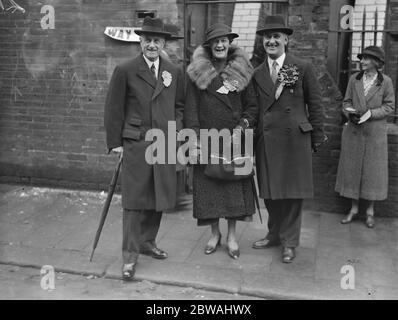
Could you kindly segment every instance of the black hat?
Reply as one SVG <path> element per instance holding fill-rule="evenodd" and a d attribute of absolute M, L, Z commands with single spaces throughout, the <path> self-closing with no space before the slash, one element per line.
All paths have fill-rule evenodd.
<path fill-rule="evenodd" d="M 234 33 L 231 32 L 231 28 L 228 26 L 222 23 L 216 23 L 212 25 L 206 30 L 206 39 L 204 43 L 204 44 L 208 44 L 211 40 L 221 37 L 225 37 L 225 36 L 231 39 L 238 38 L 239 36 L 238 34 Z"/>
<path fill-rule="evenodd" d="M 370 56 L 380 61 L 384 64 L 385 62 L 385 55 L 384 51 L 381 47 L 375 46 L 368 46 L 370 47 L 366 47 L 362 52 L 356 56 L 361 60 L 363 56 Z"/>
<path fill-rule="evenodd" d="M 183 39 L 184 37 L 179 35 L 179 31 L 178 27 L 172 24 L 164 24 L 164 30 L 167 32 L 171 34 L 168 38 L 168 40 L 174 40 Z"/>
<path fill-rule="evenodd" d="M 284 17 L 279 15 L 275 15 L 273 16 L 267 16 L 265 22 L 265 24 L 256 31 L 257 36 L 258 35 L 263 35 L 264 32 L 271 31 L 279 31 L 284 33 L 288 35 L 292 35 L 294 30 L 286 26 Z"/>
<path fill-rule="evenodd" d="M 169 32 L 165 31 L 163 22 L 161 19 L 157 18 L 152 18 L 147 16 L 144 19 L 142 28 L 138 30 L 134 30 L 135 33 L 139 35 L 146 34 L 157 34 L 166 37 L 166 38 L 170 36 Z"/>

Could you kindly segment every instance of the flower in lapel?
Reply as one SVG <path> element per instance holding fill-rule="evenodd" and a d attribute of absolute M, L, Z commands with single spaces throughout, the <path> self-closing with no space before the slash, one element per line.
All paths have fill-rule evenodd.
<path fill-rule="evenodd" d="M 297 82 L 300 74 L 296 65 L 288 64 L 289 65 L 284 65 L 280 70 L 278 74 L 277 80 L 279 84 L 279 85 L 275 94 L 275 99 L 278 100 L 282 92 L 284 87 L 286 87 L 293 88 Z"/>
<path fill-rule="evenodd" d="M 172 81 L 172 77 L 171 73 L 170 73 L 167 71 L 163 71 L 162 74 L 163 83 L 165 87 L 169 87 Z"/>

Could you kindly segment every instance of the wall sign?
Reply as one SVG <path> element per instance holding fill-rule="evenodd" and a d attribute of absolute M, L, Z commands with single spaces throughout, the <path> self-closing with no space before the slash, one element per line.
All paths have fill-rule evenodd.
<path fill-rule="evenodd" d="M 141 28 L 121 27 L 111 27 L 109 26 L 105 28 L 104 34 L 116 40 L 118 40 L 128 42 L 139 42 L 139 36 L 133 31 L 139 29 Z"/>

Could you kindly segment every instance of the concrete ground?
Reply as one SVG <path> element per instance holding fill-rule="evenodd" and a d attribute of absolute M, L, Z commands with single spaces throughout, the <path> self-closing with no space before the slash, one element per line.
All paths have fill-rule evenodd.
<path fill-rule="evenodd" d="M 209 229 L 197 227 L 192 215 L 191 201 L 188 196 L 175 212 L 164 214 L 158 237 L 158 246 L 169 253 L 169 259 L 160 261 L 144 256 L 139 259 L 136 276 L 137 280 L 165 285 L 170 285 L 261 298 L 282 299 L 398 299 L 398 219 L 377 219 L 376 229 L 367 229 L 362 221 L 356 221 L 350 225 L 340 225 L 341 215 L 316 212 L 304 212 L 301 245 L 297 252 L 295 263 L 288 265 L 281 263 L 281 247 L 265 250 L 255 250 L 251 248 L 252 242 L 266 235 L 266 211 L 263 207 L 264 224 L 260 225 L 257 215 L 252 223 L 240 223 L 238 229 L 241 257 L 236 262 L 227 255 L 225 242 L 226 224 L 222 223 L 223 245 L 214 255 L 206 256 L 203 251 L 209 236 Z M 2 184 L 0 188 L 0 264 L 24 267 L 40 268 L 45 265 L 52 265 L 57 272 L 120 280 L 121 256 L 121 200 L 119 195 L 115 195 L 93 261 L 89 262 L 92 245 L 106 193 L 17 186 Z M 342 289 L 342 281 L 348 277 L 356 289 Z M 134 282 L 127 285 L 135 288 L 143 282 Z M 343 273 L 351 269 L 348 276 Z"/>

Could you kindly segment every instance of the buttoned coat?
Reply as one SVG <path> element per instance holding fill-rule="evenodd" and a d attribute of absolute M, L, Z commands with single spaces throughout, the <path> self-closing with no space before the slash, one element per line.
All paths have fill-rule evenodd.
<path fill-rule="evenodd" d="M 246 53 L 242 49 L 232 45 L 229 49 L 226 67 L 218 75 L 211 61 L 211 54 L 200 45 L 194 52 L 192 61 L 187 70 L 188 78 L 186 97 L 186 104 L 184 115 L 184 120 L 186 127 L 195 130 L 198 136 L 201 129 L 232 130 L 239 124 L 246 127 L 244 119 L 248 121 L 251 128 L 255 126 L 258 115 L 258 106 L 251 81 L 253 70 Z M 223 218 L 246 219 L 252 216 L 255 212 L 254 201 L 254 194 L 250 179 L 235 181 L 225 181 L 207 177 L 204 173 L 206 164 L 195 164 L 193 174 L 193 217 L 200 220 Z M 225 79 L 238 81 L 239 88 L 235 91 L 225 94 L 218 92 L 223 85 Z M 222 148 L 222 143 L 220 139 L 220 155 Z M 210 144 L 207 150 L 212 150 Z"/>
<path fill-rule="evenodd" d="M 137 210 L 152 210 L 161 211 L 175 207 L 176 200 L 176 164 L 168 164 L 168 159 L 166 151 L 166 164 L 149 164 L 146 160 L 145 155 L 147 148 L 153 143 L 145 140 L 145 133 L 152 128 L 160 129 L 164 132 L 167 152 L 168 121 L 176 121 L 176 129 L 180 130 L 182 126 L 184 95 L 184 90 L 181 73 L 178 68 L 161 56 L 157 81 L 151 72 L 142 55 L 139 56 L 116 67 L 112 75 L 106 100 L 104 121 L 106 132 L 107 145 L 109 149 L 123 146 L 124 150 L 121 178 L 122 182 L 122 205 L 124 209 Z M 168 87 L 164 77 L 171 74 L 171 82 Z"/>
<path fill-rule="evenodd" d="M 278 200 L 283 199 L 301 199 L 313 197 L 312 148 L 312 144 L 324 142 L 323 123 L 323 110 L 320 87 L 312 66 L 307 62 L 287 54 L 283 65 L 294 65 L 298 68 L 299 78 L 293 88 L 285 87 L 279 99 L 274 99 L 278 83 L 274 84 L 271 78 L 267 59 L 256 69 L 253 81 L 260 109 L 258 126 L 256 134 L 256 166 L 260 197 L 266 199 Z"/>
<path fill-rule="evenodd" d="M 344 110 L 349 107 L 353 108 L 362 114 L 370 109 L 372 114 L 370 119 L 361 125 L 356 125 L 350 122 L 346 123 L 343 128 L 341 150 L 336 185 L 336 191 L 345 197 L 353 199 L 380 200 L 386 200 L 388 191 L 388 153 L 387 130 L 387 116 L 393 112 L 395 107 L 395 100 L 392 80 L 387 76 L 380 73 L 376 84 L 371 87 L 366 97 L 364 93 L 363 78 L 363 73 L 357 73 L 350 78 L 343 105 L 343 111 L 348 115 Z"/>

